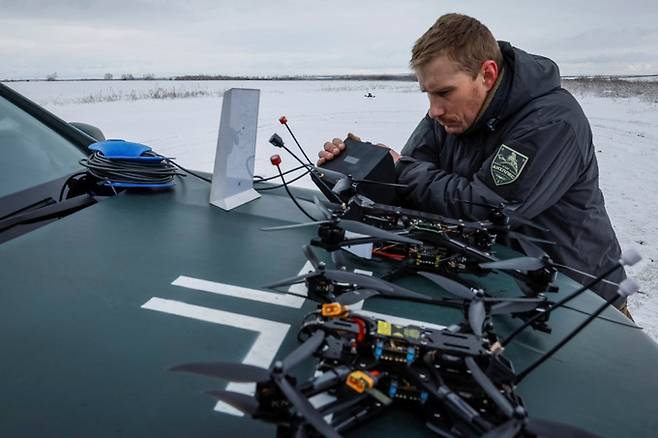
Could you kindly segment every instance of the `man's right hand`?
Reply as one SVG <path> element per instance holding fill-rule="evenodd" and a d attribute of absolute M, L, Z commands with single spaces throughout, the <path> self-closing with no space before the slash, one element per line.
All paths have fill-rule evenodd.
<path fill-rule="evenodd" d="M 324 149 L 318 153 L 319 158 L 316 164 L 319 166 L 326 162 L 331 160 L 340 154 L 345 148 L 344 140 L 338 138 L 334 138 L 331 142 L 324 142 Z M 351 133 L 347 133 L 347 138 L 357 141 L 361 141 L 360 137 L 357 136 Z"/>

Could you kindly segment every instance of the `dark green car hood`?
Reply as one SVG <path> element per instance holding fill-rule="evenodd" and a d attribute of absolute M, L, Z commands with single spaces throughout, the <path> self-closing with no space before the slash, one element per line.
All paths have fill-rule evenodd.
<path fill-rule="evenodd" d="M 166 372 L 168 366 L 191 361 L 250 361 L 267 367 L 272 354 L 282 355 L 296 347 L 296 333 L 303 316 L 316 307 L 311 301 L 295 303 L 294 297 L 257 300 L 253 296 L 275 296 L 265 292 L 242 292 L 227 285 L 259 290 L 264 284 L 299 273 L 306 261 L 300 247 L 314 235 L 313 227 L 266 234 L 259 227 L 305 221 L 286 196 L 271 192 L 229 213 L 208 204 L 210 185 L 188 178 L 179 181 L 173 190 L 159 193 L 128 193 L 105 201 L 0 245 L 0 343 L 2 347 L 0 399 L 0 436 L 250 436 L 274 434 L 274 426 L 214 411 L 215 401 L 199 392 L 225 387 L 225 382 Z M 519 389 L 532 417 L 562 421 L 604 436 L 653 437 L 658 429 L 658 347 L 614 309 L 609 311 L 523 382 Z M 552 335 L 528 331 L 505 352 L 520 371 L 585 318 L 584 312 L 562 308 L 551 316 Z M 443 325 L 455 323 L 463 317 L 458 311 L 410 303 L 372 300 L 365 305 L 367 310 Z M 407 412 L 392 412 L 352 432 L 369 435 L 399 435 L 403 423 L 406 435 L 427 435 L 427 428 Z M 505 292 L 510 280 L 500 273 L 484 279 L 493 294 Z M 602 302 L 593 294 L 587 294 L 572 305 L 587 313 Z M 403 284 L 435 294 L 426 280 L 408 277 Z M 503 335 L 520 323 L 502 316 L 494 322 Z M 570 280 L 560 276 L 561 296 L 578 286 Z M 277 333 L 283 333 L 281 348 L 267 343 Z M 311 363 L 299 370 L 300 376 L 310 371 Z M 262 351 L 252 351 L 253 343 L 263 347 Z"/>

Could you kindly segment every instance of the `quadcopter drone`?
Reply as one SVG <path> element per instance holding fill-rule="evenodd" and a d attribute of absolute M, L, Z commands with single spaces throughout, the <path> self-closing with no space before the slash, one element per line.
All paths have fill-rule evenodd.
<path fill-rule="evenodd" d="M 298 336 L 304 342 L 285 358 L 276 361 L 269 370 L 249 365 L 218 362 L 210 363 L 191 363 L 177 366 L 171 369 L 236 382 L 257 382 L 254 396 L 223 390 L 208 391 L 211 396 L 229 404 L 255 419 L 277 424 L 277 436 L 316 436 L 335 437 L 394 407 L 410 407 L 415 412 L 422 414 L 429 431 L 444 437 L 483 436 L 492 437 L 534 437 L 593 436 L 582 430 L 565 424 L 531 418 L 515 388 L 519 381 L 555 351 L 549 352 L 522 373 L 516 373 L 512 363 L 505 357 L 498 341 L 491 343 L 491 338 L 444 329 L 431 329 L 418 325 L 401 325 L 351 312 L 347 307 L 339 303 L 326 303 L 305 317 Z M 314 377 L 301 381 L 290 374 L 291 369 L 313 357 L 317 360 Z M 620 294 L 632 293 L 637 285 L 627 284 L 620 288 Z M 328 401 L 321 405 L 310 401 L 321 393 Z M 570 334 L 565 340 L 572 339 L 591 319 Z"/>
<path fill-rule="evenodd" d="M 310 272 L 278 281 L 264 287 L 274 289 L 304 282 L 308 292 L 307 297 L 320 303 L 336 303 L 347 306 L 375 297 L 412 301 L 462 309 L 473 333 L 482 337 L 485 324 L 485 307 L 493 314 L 513 314 L 526 319 L 539 315 L 543 316 L 534 320 L 533 328 L 548 332 L 551 330 L 547 325 L 548 315 L 545 311 L 549 303 L 545 297 L 527 297 L 509 298 L 488 296 L 483 290 L 470 288 L 458 282 L 436 274 L 423 272 L 418 273 L 455 298 L 438 298 L 410 290 L 398 285 L 376 277 L 350 272 L 345 270 L 327 269 L 326 265 L 318 259 L 311 246 L 305 245 L 302 249 L 313 268 Z"/>
<path fill-rule="evenodd" d="M 358 194 L 345 206 L 325 205 L 315 197 L 314 201 L 324 220 L 291 225 L 262 228 L 266 231 L 273 231 L 312 226 L 318 226 L 318 236 L 309 243 L 330 252 L 335 264 L 340 267 L 347 265 L 342 249 L 350 246 L 369 243 L 373 245 L 372 256 L 390 262 L 391 269 L 386 278 L 391 279 L 418 272 L 433 272 L 450 276 L 460 273 L 484 275 L 493 270 L 502 270 L 512 276 L 526 295 L 533 296 L 545 292 L 553 292 L 557 290 L 553 283 L 557 270 L 546 253 L 520 233 L 513 234 L 529 256 L 502 261 L 496 257 L 492 249 L 499 231 L 488 222 L 467 222 L 443 217 L 438 215 L 374 203 Z M 358 237 L 347 238 L 348 232 L 356 233 Z"/>

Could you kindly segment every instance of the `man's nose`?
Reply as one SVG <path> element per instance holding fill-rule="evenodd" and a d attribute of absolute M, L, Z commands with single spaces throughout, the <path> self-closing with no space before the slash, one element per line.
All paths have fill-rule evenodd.
<path fill-rule="evenodd" d="M 445 108 L 441 105 L 435 102 L 430 102 L 430 105 L 428 113 L 431 118 L 434 119 L 438 119 L 444 115 L 445 113 Z"/>

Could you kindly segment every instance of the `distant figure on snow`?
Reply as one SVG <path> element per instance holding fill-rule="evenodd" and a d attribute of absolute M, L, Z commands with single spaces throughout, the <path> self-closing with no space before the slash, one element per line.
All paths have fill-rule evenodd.
<path fill-rule="evenodd" d="M 370 92 L 368 92 L 368 93 L 364 95 L 364 97 L 369 98 L 373 98 L 376 96 L 374 95 Z"/>

